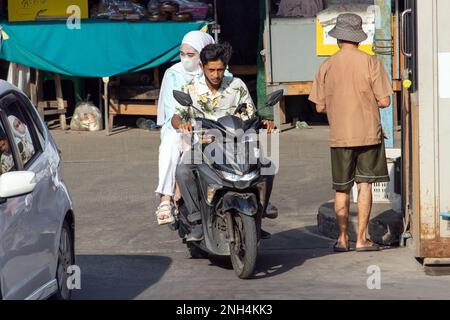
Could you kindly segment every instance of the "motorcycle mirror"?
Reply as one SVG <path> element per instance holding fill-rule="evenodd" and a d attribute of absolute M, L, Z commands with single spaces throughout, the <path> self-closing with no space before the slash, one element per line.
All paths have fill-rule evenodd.
<path fill-rule="evenodd" d="M 181 91 L 175 90 L 173 91 L 173 95 L 175 99 L 180 105 L 185 106 L 192 106 L 193 102 L 189 94 L 187 94 Z"/>
<path fill-rule="evenodd" d="M 284 94 L 284 90 L 280 89 L 268 95 L 266 99 L 266 106 L 271 107 L 275 106 L 276 104 L 280 102 Z"/>

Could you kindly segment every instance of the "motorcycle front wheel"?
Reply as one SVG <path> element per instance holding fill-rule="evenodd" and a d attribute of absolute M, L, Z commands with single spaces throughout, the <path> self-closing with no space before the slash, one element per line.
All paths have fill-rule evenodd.
<path fill-rule="evenodd" d="M 230 243 L 230 255 L 233 268 L 237 276 L 242 279 L 249 279 L 253 274 L 255 268 L 257 255 L 257 235 L 256 220 L 252 217 L 251 217 L 238 213 L 232 215 L 234 239 L 234 243 Z"/>
<path fill-rule="evenodd" d="M 208 253 L 204 251 L 199 247 L 196 245 L 192 243 L 188 242 L 187 245 L 187 250 L 188 248 L 187 255 L 188 253 L 188 258 L 195 259 L 205 259 L 209 257 Z"/>

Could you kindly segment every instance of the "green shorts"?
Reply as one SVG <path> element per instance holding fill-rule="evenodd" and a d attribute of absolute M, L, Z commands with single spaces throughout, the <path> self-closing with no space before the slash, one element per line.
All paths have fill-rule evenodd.
<path fill-rule="evenodd" d="M 333 177 L 333 189 L 337 191 L 347 191 L 351 189 L 355 183 L 373 183 L 388 182 L 390 181 L 388 172 L 384 142 L 378 145 L 360 147 L 342 148 L 331 148 L 332 175 Z"/>

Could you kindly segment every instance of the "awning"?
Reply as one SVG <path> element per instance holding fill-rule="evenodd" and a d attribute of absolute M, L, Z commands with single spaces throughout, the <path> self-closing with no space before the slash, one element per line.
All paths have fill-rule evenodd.
<path fill-rule="evenodd" d="M 2 40 L 0 54 L 0 58 L 37 69 L 73 76 L 88 77 L 106 77 L 133 72 L 157 66 L 167 62 L 176 61 L 178 57 L 179 47 L 183 37 L 187 32 L 200 29 L 205 26 L 205 22 L 116 22 L 97 20 L 81 20 L 81 29 L 69 29 L 65 22 L 46 22 L 16 23 L 0 22 L 2 29 Z"/>

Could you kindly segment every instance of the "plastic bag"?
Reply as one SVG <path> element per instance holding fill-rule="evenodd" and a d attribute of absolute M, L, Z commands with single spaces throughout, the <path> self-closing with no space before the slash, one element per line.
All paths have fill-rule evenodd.
<path fill-rule="evenodd" d="M 143 5 L 125 0 L 102 0 L 99 5 L 98 15 L 95 17 L 100 18 L 105 18 L 109 19 L 113 18 L 117 18 L 120 16 L 124 19 L 129 15 L 137 15 L 141 18 L 146 17 L 147 13 Z"/>
<path fill-rule="evenodd" d="M 148 3 L 148 8 L 147 8 L 149 12 L 153 12 L 158 11 L 158 7 L 160 3 L 159 4 L 159 0 L 150 0 Z"/>
<path fill-rule="evenodd" d="M 179 12 L 186 12 L 191 13 L 192 17 L 195 19 L 205 19 L 208 15 L 209 9 L 209 5 L 203 2 L 192 0 L 176 0 L 176 1 L 180 6 Z"/>
<path fill-rule="evenodd" d="M 153 120 L 140 117 L 136 122 L 136 126 L 141 129 L 145 129 L 153 131 L 153 130 L 157 130 L 159 128 Z"/>
<path fill-rule="evenodd" d="M 182 13 L 189 13 L 191 14 L 193 19 L 205 19 L 208 15 L 208 14 L 210 7 L 209 5 L 203 2 L 195 0 L 173 0 L 170 2 L 176 2 L 179 6 L 179 12 Z M 163 1 L 155 0 L 150 0 L 149 5 L 148 3 L 149 11 L 151 6 L 153 7 L 157 3 Z"/>
<path fill-rule="evenodd" d="M 98 8 L 97 13 L 95 17 L 98 18 L 108 18 L 112 15 L 118 13 L 118 12 L 116 9 L 116 8 L 110 0 L 101 0 L 98 6 Z"/>
<path fill-rule="evenodd" d="M 100 111 L 89 99 L 89 94 L 87 100 L 82 102 L 78 103 L 75 109 L 70 125 L 71 130 L 78 131 L 100 131 L 102 128 L 102 115 Z"/>

